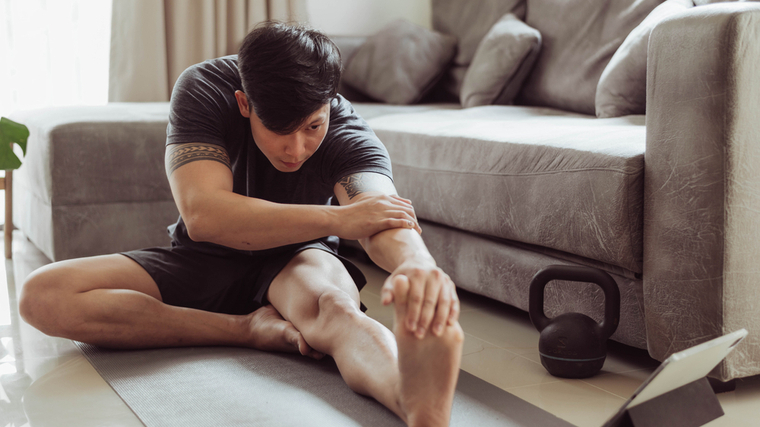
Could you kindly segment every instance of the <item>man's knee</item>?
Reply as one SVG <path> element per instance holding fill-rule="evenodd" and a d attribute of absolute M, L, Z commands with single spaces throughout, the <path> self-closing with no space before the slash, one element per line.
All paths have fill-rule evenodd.
<path fill-rule="evenodd" d="M 357 318 L 362 315 L 359 304 L 354 300 L 352 296 L 339 289 L 332 289 L 322 293 L 318 299 L 318 315 L 320 322 L 344 322 Z"/>
<path fill-rule="evenodd" d="M 332 355 L 334 349 L 335 339 L 353 325 L 359 324 L 364 316 L 359 308 L 359 304 L 349 295 L 338 289 L 331 289 L 319 294 L 314 308 L 310 314 L 312 320 L 303 324 L 300 331 L 308 343 L 314 348 Z"/>
<path fill-rule="evenodd" d="M 360 314 L 359 292 L 351 277 L 342 262 L 334 256 L 321 250 L 305 250 L 295 256 L 275 280 L 268 292 L 268 298 L 286 319 L 294 323 L 304 336 L 318 334 L 333 321 Z"/>
<path fill-rule="evenodd" d="M 19 299 L 19 314 L 26 322 L 46 333 L 51 334 L 55 334 L 54 328 L 55 324 L 49 320 L 56 311 L 56 304 L 65 304 L 61 295 L 59 278 L 54 269 L 44 267 L 35 271 L 28 277 L 23 285 Z"/>

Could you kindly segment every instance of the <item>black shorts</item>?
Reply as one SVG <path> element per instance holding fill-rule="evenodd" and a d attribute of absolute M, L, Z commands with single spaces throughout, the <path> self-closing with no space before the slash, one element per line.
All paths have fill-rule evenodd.
<path fill-rule="evenodd" d="M 318 240 L 296 245 L 291 245 L 281 250 L 253 254 L 240 251 L 225 251 L 225 253 L 208 253 L 189 247 L 180 245 L 131 251 L 122 253 L 142 266 L 156 282 L 163 300 L 166 304 L 228 314 L 248 314 L 268 303 L 266 297 L 270 284 L 285 266 L 299 253 L 307 249 L 319 249 L 336 256 L 344 265 L 360 291 L 366 283 L 366 279 L 360 270 L 350 261 L 337 254 L 337 249 L 329 246 L 323 241 Z"/>

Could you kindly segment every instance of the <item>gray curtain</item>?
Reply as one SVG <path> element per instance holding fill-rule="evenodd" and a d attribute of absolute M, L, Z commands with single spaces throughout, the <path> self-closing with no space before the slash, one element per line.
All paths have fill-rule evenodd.
<path fill-rule="evenodd" d="M 257 23 L 268 20 L 293 21 L 307 21 L 305 0 L 113 0 L 111 44 L 109 76 L 109 102 L 159 102 L 168 101 L 175 81 L 188 66 L 213 58 L 236 53 L 244 37 Z"/>

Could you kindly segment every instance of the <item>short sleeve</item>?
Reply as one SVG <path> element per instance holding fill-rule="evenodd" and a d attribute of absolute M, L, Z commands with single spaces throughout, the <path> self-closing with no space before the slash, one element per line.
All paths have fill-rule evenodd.
<path fill-rule="evenodd" d="M 354 109 L 350 103 L 339 94 L 332 102 L 331 107 L 330 126 L 323 145 L 326 149 L 323 176 L 324 181 L 332 187 L 342 178 L 352 174 L 364 172 L 372 172 L 381 174 L 393 179 L 390 157 L 385 147 L 366 122 Z"/>
<path fill-rule="evenodd" d="M 167 144 L 202 142 L 220 145 L 226 148 L 226 132 L 231 127 L 230 118 L 239 115 L 234 95 L 235 89 L 236 62 L 227 57 L 194 65 L 185 70 L 178 79 L 173 89 L 170 102 L 169 123 L 167 129 Z"/>

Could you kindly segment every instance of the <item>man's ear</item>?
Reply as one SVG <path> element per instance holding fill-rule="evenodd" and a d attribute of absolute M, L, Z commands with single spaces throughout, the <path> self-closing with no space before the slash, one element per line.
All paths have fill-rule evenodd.
<path fill-rule="evenodd" d="M 250 118 L 250 108 L 247 97 L 245 93 L 239 90 L 235 91 L 235 95 L 240 112 L 242 116 L 246 118 Z"/>

